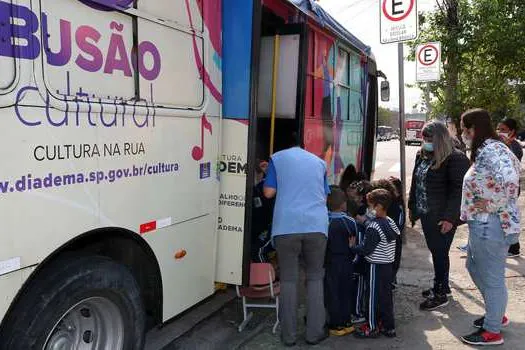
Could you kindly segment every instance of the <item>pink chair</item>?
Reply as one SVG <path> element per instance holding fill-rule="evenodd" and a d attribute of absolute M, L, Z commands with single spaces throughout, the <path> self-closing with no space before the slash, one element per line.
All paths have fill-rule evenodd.
<path fill-rule="evenodd" d="M 279 301 L 280 287 L 279 282 L 275 281 L 275 272 L 273 266 L 269 263 L 250 263 L 250 279 L 248 287 L 241 287 L 237 286 L 237 293 L 238 297 L 242 297 L 243 307 L 243 311 L 244 321 L 238 326 L 238 331 L 241 333 L 253 316 L 253 314 L 248 312 L 248 308 L 274 308 L 276 311 L 276 321 L 272 330 L 275 334 L 279 323 Z M 270 303 L 264 303 L 260 302 L 254 303 L 248 303 L 247 299 L 253 300 L 268 299 L 274 301 Z"/>

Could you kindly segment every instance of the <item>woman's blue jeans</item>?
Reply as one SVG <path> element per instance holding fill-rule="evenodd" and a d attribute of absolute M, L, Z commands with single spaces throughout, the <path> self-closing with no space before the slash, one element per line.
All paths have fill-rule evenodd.
<path fill-rule="evenodd" d="M 466 266 L 473 281 L 481 293 L 484 300 L 486 313 L 483 328 L 489 332 L 500 333 L 502 322 L 506 309 L 508 296 L 505 281 L 505 272 L 507 253 L 510 245 L 517 242 L 519 235 L 515 234 L 506 236 L 502 228 L 499 218 L 495 215 L 491 215 L 486 222 L 472 221 L 468 221 L 469 231 L 468 256 Z"/>

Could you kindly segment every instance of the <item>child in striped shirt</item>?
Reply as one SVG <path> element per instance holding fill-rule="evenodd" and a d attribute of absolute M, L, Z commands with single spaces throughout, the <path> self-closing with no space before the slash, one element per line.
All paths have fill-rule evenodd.
<path fill-rule="evenodd" d="M 393 264 L 395 255 L 396 239 L 400 232 L 394 221 L 387 216 L 387 212 L 392 202 L 392 198 L 389 192 L 383 189 L 375 189 L 367 195 L 367 217 L 371 219 L 367 224 L 363 242 L 357 246 L 350 248 L 351 252 L 364 256 L 366 261 L 370 263 L 368 279 L 369 285 L 369 303 L 367 322 L 356 333 L 356 337 L 371 338 L 378 337 L 381 333 L 388 337 L 395 337 L 396 335 L 393 311 L 393 298 L 391 284 L 393 280 Z"/>

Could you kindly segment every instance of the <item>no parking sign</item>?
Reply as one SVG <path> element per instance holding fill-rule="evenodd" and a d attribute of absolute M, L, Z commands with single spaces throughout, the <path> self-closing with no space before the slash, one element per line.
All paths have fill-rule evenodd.
<path fill-rule="evenodd" d="M 441 44 L 438 42 L 425 43 L 427 44 L 418 45 L 416 52 L 416 81 L 421 82 L 440 81 L 440 72 L 441 64 L 440 66 L 441 56 Z"/>
<path fill-rule="evenodd" d="M 417 38 L 417 0 L 380 0 L 380 42 L 383 44 L 413 40 Z"/>

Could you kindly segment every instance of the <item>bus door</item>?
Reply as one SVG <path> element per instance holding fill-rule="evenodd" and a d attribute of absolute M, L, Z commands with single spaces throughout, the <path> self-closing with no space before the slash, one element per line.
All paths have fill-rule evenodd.
<path fill-rule="evenodd" d="M 277 15 L 259 1 L 249 1 L 223 0 L 223 116 L 221 132 L 222 145 L 219 163 L 220 177 L 219 217 L 217 234 L 216 281 L 231 284 L 247 284 L 249 276 L 249 263 L 256 257 L 259 247 L 256 239 L 262 238 L 266 244 L 269 236 L 259 235 L 270 222 L 273 210 L 267 207 L 261 210 L 264 200 L 256 190 L 258 160 L 268 160 L 271 154 L 283 148 L 283 140 L 293 132 L 297 132 L 300 139 L 303 124 L 306 56 L 306 25 L 287 24 L 285 19 Z"/>
<path fill-rule="evenodd" d="M 245 228 L 247 228 L 250 236 L 249 256 L 245 256 L 245 262 L 268 262 L 273 255 L 270 241 L 273 210 L 273 200 L 266 200 L 262 195 L 262 179 L 263 174 L 259 165 L 269 161 L 272 154 L 286 148 L 294 132 L 298 140 L 302 140 L 302 131 L 304 123 L 305 75 L 307 61 L 306 40 L 306 25 L 300 24 L 284 24 L 284 21 L 263 6 L 261 28 L 261 34 L 258 59 L 257 94 L 257 110 L 250 123 L 254 137 L 249 140 L 249 154 L 253 155 L 249 160 L 254 170 L 252 176 L 248 176 L 247 188 L 251 188 L 251 193 L 247 191 Z"/>
<path fill-rule="evenodd" d="M 368 60 L 368 69 L 366 97 L 367 103 L 365 113 L 364 138 L 364 150 L 362 166 L 360 170 L 367 174 L 372 178 L 374 176 L 376 144 L 377 139 L 376 136 L 376 131 L 378 127 L 378 94 L 377 67 L 375 61 L 371 60 Z"/>

